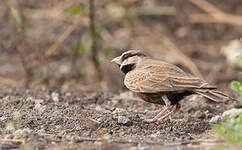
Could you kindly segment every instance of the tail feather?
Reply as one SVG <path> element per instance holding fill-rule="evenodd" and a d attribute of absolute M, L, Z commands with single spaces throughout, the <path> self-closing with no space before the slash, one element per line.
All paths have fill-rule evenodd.
<path fill-rule="evenodd" d="M 218 102 L 224 102 L 228 100 L 236 100 L 232 98 L 220 91 L 215 89 L 195 89 L 194 92 L 203 96 L 213 101 Z"/>

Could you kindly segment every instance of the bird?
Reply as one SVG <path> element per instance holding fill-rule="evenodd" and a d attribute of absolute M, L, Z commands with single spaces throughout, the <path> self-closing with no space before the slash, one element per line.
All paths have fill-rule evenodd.
<path fill-rule="evenodd" d="M 135 93 L 138 97 L 147 102 L 162 105 L 164 105 L 164 107 L 154 118 L 150 119 L 146 119 L 145 121 L 150 123 L 155 122 L 162 122 L 168 117 L 176 113 L 182 106 L 178 103 L 185 97 L 194 94 L 198 94 L 203 96 L 212 101 L 219 102 L 224 102 L 232 98 L 217 89 L 216 86 L 210 84 L 202 79 L 184 71 L 176 65 L 172 64 L 159 60 L 154 59 L 148 56 L 140 50 L 129 50 L 124 52 L 119 56 L 111 60 L 111 62 L 117 64 L 122 71 L 125 75 L 124 80 L 124 85 L 130 90 Z"/>

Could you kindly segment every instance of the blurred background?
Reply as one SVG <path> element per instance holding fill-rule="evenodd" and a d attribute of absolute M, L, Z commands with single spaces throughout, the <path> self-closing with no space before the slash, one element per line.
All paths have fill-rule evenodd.
<path fill-rule="evenodd" d="M 110 63 L 111 59 L 121 54 L 123 51 L 131 49 L 139 49 L 151 56 L 177 65 L 189 72 L 201 77 L 223 89 L 229 88 L 230 84 L 233 80 L 242 81 L 242 76 L 240 72 L 242 67 L 242 43 L 240 39 L 242 36 L 242 0 L 174 0 L 170 1 L 164 0 L 53 0 L 0 0 L 0 84 L 2 84 L 18 87 L 42 89 L 54 89 L 67 90 L 74 89 L 82 91 L 117 91 L 124 89 L 123 82 L 123 75 L 116 65 Z"/>

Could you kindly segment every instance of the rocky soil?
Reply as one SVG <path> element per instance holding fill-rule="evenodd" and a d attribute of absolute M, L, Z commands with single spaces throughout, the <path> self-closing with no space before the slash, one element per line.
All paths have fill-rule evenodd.
<path fill-rule="evenodd" d="M 211 102 L 200 96 L 196 95 L 189 96 L 181 102 L 182 109 L 170 119 L 168 119 L 161 123 L 147 123 L 143 120 L 152 117 L 162 108 L 162 106 L 150 104 L 142 101 L 136 97 L 130 92 L 123 92 L 118 94 L 101 92 L 99 93 L 82 93 L 78 91 L 57 91 L 35 90 L 27 90 L 7 87 L 0 85 L 0 107 L 1 111 L 0 116 L 0 140 L 2 149 L 47 149 L 101 149 L 154 149 L 164 147 L 167 149 L 176 149 L 177 146 L 183 149 L 194 149 L 199 148 L 203 149 L 211 147 L 211 145 L 221 144 L 221 141 L 215 138 L 211 128 L 210 119 L 217 115 L 221 115 L 224 111 L 233 107 L 241 107 L 231 101 L 226 104 L 221 104 Z"/>

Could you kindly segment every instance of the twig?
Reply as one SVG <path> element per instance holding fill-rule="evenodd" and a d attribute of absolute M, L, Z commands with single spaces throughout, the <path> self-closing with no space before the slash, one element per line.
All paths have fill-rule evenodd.
<path fill-rule="evenodd" d="M 20 45 L 20 43 L 25 43 L 22 45 L 28 46 L 30 46 L 29 45 L 26 40 L 26 34 L 24 20 L 25 19 L 23 13 L 22 15 L 23 7 L 23 0 L 16 2 L 20 10 L 18 12 L 18 10 L 11 1 L 12 0 L 6 0 L 7 4 L 11 11 L 11 13 L 18 26 L 18 38 L 16 42 L 17 48 L 16 48 L 18 53 L 24 70 L 26 75 L 25 87 L 28 87 L 33 77 L 33 67 L 32 67 L 29 65 L 25 55 L 23 49 Z"/>
<path fill-rule="evenodd" d="M 216 15 L 216 14 L 223 15 L 221 14 L 225 14 L 217 8 L 212 5 L 206 1 L 204 0 L 188 0 L 191 2 L 196 5 L 209 14 L 217 16 Z"/>
<path fill-rule="evenodd" d="M 163 48 L 162 47 L 163 52 L 170 53 L 166 55 L 173 55 L 175 61 L 178 62 L 184 66 L 189 69 L 190 72 L 197 76 L 201 78 L 203 78 L 201 73 L 200 72 L 197 67 L 190 58 L 183 53 L 180 49 L 178 49 L 172 41 L 164 35 L 158 34 L 159 33 L 159 28 L 150 28 L 146 26 L 142 25 L 142 23 L 139 23 L 139 26 L 137 26 L 133 29 L 139 30 L 137 31 L 143 34 L 144 34 L 145 33 L 145 37 L 148 37 L 150 41 L 154 42 L 153 44 L 157 45 L 158 47 L 157 43 L 159 43 L 159 47 L 161 44 Z M 140 21 L 134 18 L 133 17 L 132 21 L 136 22 L 135 24 Z M 151 39 L 153 40 L 150 40 Z"/>
<path fill-rule="evenodd" d="M 81 22 L 81 16 L 77 16 L 74 20 L 73 22 L 65 31 L 58 39 L 45 53 L 45 58 L 47 58 L 53 55 L 55 52 L 62 44 L 70 35 L 78 26 Z"/>
<path fill-rule="evenodd" d="M 91 118 L 88 118 L 89 120 L 97 124 L 98 124 L 102 123 L 98 121 Z"/>
<path fill-rule="evenodd" d="M 226 13 L 220 10 L 211 4 L 204 0 L 188 0 L 192 3 L 199 7 L 203 10 L 209 14 L 193 14 L 189 16 L 189 20 L 193 23 L 220 23 L 236 25 L 242 26 L 242 16 Z"/>
<path fill-rule="evenodd" d="M 142 15 L 175 15 L 176 9 L 173 7 L 168 6 L 164 6 L 158 7 L 160 6 L 157 6 L 153 7 L 139 7 L 128 10 L 131 12 L 128 12 L 132 15 L 139 15 L 137 16 Z"/>
<path fill-rule="evenodd" d="M 163 43 L 170 52 L 174 54 L 174 56 L 176 56 L 182 64 L 188 68 L 192 73 L 200 77 L 201 78 L 203 78 L 202 74 L 200 72 L 197 67 L 188 56 L 187 56 L 178 49 L 173 42 L 171 42 L 168 38 L 167 39 L 164 35 L 161 40 L 162 40 Z"/>
<path fill-rule="evenodd" d="M 101 81 L 103 77 L 102 76 L 102 71 L 100 65 L 100 63 L 98 59 L 98 50 L 97 43 L 98 37 L 96 32 L 95 21 L 95 11 L 94 0 L 89 0 L 89 8 L 90 6 L 89 10 L 90 26 L 90 32 L 92 41 L 91 52 L 91 59 L 97 73 L 98 80 Z"/>

